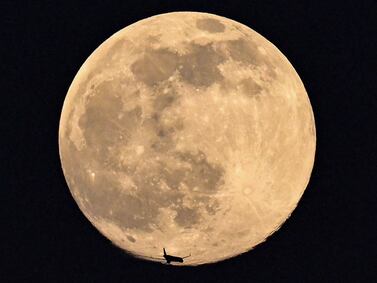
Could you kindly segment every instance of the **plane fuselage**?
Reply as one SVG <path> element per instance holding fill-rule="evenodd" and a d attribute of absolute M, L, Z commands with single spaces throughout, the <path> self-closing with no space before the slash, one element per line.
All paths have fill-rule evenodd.
<path fill-rule="evenodd" d="M 167 262 L 167 263 L 174 262 L 178 262 L 183 263 L 183 259 L 180 257 L 172 256 L 168 255 L 164 255 L 164 257 Z"/>

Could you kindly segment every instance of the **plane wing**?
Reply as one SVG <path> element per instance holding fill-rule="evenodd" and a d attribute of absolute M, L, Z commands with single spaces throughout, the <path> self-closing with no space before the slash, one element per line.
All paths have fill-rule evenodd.
<path fill-rule="evenodd" d="M 147 258 L 149 258 L 159 260 L 165 260 L 165 258 L 161 257 L 162 258 L 154 257 L 144 256 Z"/>

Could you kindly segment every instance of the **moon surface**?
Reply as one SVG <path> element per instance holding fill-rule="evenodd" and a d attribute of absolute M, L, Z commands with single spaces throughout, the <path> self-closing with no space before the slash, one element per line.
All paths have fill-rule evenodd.
<path fill-rule="evenodd" d="M 71 193 L 84 214 L 97 229 L 117 246 L 139 258 L 154 260 L 149 257 L 160 257 L 164 246 L 170 254 L 177 256 L 191 255 L 182 265 L 196 265 L 215 262 L 244 253 L 263 241 L 281 226 L 294 210 L 309 181 L 314 161 L 316 138 L 313 112 L 305 89 L 297 73 L 284 55 L 270 42 L 247 26 L 217 15 L 194 12 L 174 12 L 154 16 L 137 22 L 117 32 L 98 47 L 83 64 L 69 88 L 62 110 L 59 131 L 59 149 L 63 171 Z"/>

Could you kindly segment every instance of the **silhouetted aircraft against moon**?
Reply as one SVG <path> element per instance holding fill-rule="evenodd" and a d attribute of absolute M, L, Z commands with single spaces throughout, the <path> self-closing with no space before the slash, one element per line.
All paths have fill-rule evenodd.
<path fill-rule="evenodd" d="M 159 258 L 151 257 L 149 258 L 161 260 L 165 260 L 166 262 L 166 264 L 170 264 L 172 262 L 183 263 L 184 259 L 191 256 L 191 254 L 187 256 L 183 257 L 174 256 L 167 254 L 165 248 L 163 248 L 163 258 Z"/>

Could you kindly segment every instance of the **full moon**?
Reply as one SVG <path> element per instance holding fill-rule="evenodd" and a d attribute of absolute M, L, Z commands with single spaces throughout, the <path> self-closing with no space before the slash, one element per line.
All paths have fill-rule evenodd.
<path fill-rule="evenodd" d="M 248 251 L 263 241 L 280 227 L 296 207 L 309 181 L 314 162 L 316 138 L 314 118 L 308 95 L 297 73 L 284 55 L 269 41 L 245 25 L 217 15 L 195 12 L 174 12 L 154 16 L 137 22 L 117 32 L 100 45 L 87 59 L 77 73 L 69 89 L 63 105 L 59 128 L 59 151 L 64 175 L 70 190 L 81 211 L 97 229 L 117 246 L 136 257 L 151 260 L 162 255 L 163 246 L 169 254 L 181 257 L 190 254 L 182 265 L 198 265 L 220 261 Z"/>

